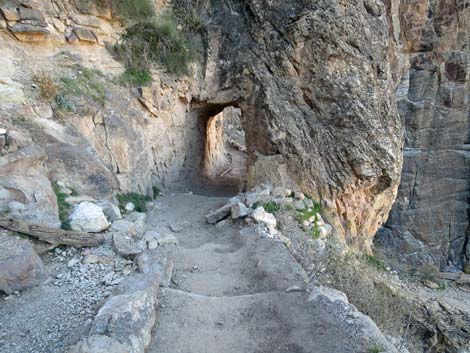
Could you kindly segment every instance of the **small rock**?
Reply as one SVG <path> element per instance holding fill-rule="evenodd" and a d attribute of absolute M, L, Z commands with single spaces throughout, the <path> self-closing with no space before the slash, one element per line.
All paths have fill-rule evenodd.
<path fill-rule="evenodd" d="M 172 232 L 177 233 L 179 233 L 183 231 L 183 230 L 191 225 L 190 222 L 186 221 L 183 221 L 185 222 L 175 223 L 170 224 L 170 228 Z"/>
<path fill-rule="evenodd" d="M 332 226 L 328 224 L 323 224 L 325 225 L 319 225 L 318 228 L 320 234 L 320 238 L 325 238 L 331 235 L 332 231 Z"/>
<path fill-rule="evenodd" d="M 306 198 L 304 194 L 301 192 L 296 192 L 295 195 L 294 195 L 297 200 L 304 200 Z"/>
<path fill-rule="evenodd" d="M 285 292 L 288 293 L 296 292 L 300 292 L 304 291 L 304 289 L 298 286 L 294 286 L 296 285 L 292 286 L 291 286 L 287 288 Z"/>
<path fill-rule="evenodd" d="M 434 282 L 429 280 L 425 280 L 423 283 L 423 285 L 431 289 L 438 289 L 439 287 L 439 285 L 438 284 Z"/>
<path fill-rule="evenodd" d="M 135 206 L 132 202 L 128 202 L 127 204 L 126 202 L 125 209 L 127 212 L 131 212 L 134 211 L 135 207 Z"/>
<path fill-rule="evenodd" d="M 78 204 L 78 203 L 87 202 L 94 203 L 95 201 L 95 199 L 93 197 L 85 195 L 80 195 L 82 196 L 69 196 L 65 198 L 65 202 L 71 205 Z"/>
<path fill-rule="evenodd" d="M 6 135 L 7 131 L 6 129 L 2 128 L 0 128 L 0 135 Z"/>
<path fill-rule="evenodd" d="M 305 204 L 304 202 L 300 200 L 296 200 L 293 205 L 296 210 L 305 210 L 306 208 Z"/>
<path fill-rule="evenodd" d="M 130 222 L 131 221 L 124 220 L 120 220 L 114 221 L 111 225 L 110 230 L 116 232 L 120 233 L 134 237 L 137 235 L 137 231 L 135 227 L 134 223 Z"/>
<path fill-rule="evenodd" d="M 113 222 L 122 218 L 121 213 L 118 207 L 109 201 L 107 200 L 102 200 L 97 203 L 97 204 L 102 210 L 109 222 Z"/>
<path fill-rule="evenodd" d="M 67 188 L 62 188 L 58 191 L 61 193 L 67 195 L 72 195 L 73 192 L 71 192 L 73 191 Z"/>
<path fill-rule="evenodd" d="M 83 262 L 85 264 L 94 264 L 99 262 L 99 257 L 96 255 L 91 254 L 86 256 Z"/>
<path fill-rule="evenodd" d="M 243 203 L 239 202 L 237 202 L 231 206 L 231 213 L 232 219 L 236 219 L 240 218 L 245 217 L 249 214 L 249 209 Z"/>
<path fill-rule="evenodd" d="M 268 228 L 269 229 L 273 229 L 277 226 L 277 222 L 275 216 L 272 214 L 265 211 L 263 207 L 259 207 L 254 210 L 252 214 L 252 218 L 257 222 L 260 223 L 264 223 Z"/>
<path fill-rule="evenodd" d="M 268 188 L 264 188 L 260 190 L 257 190 L 247 193 L 245 197 L 245 204 L 250 207 L 254 204 L 258 202 L 265 202 L 269 200 L 270 194 L 270 189 Z"/>
<path fill-rule="evenodd" d="M 308 198 L 307 197 L 304 201 L 305 206 L 308 208 L 312 208 L 314 207 L 314 203 L 313 200 L 312 200 Z"/>
<path fill-rule="evenodd" d="M 129 221 L 133 222 L 135 228 L 137 233 L 137 236 L 143 235 L 146 229 L 146 222 L 145 224 L 146 214 L 144 213 L 136 212 L 132 212 L 125 218 Z"/>
<path fill-rule="evenodd" d="M 121 234 L 113 234 L 113 246 L 115 250 L 119 255 L 123 257 L 132 259 L 143 252 L 143 248 L 142 245 L 134 241 L 131 237 Z"/>
<path fill-rule="evenodd" d="M 162 235 L 157 235 L 159 236 L 155 239 L 157 240 L 159 245 L 161 246 L 174 245 L 178 246 L 178 241 L 176 237 L 174 235 L 170 234 L 164 234 Z"/>
<path fill-rule="evenodd" d="M 321 297 L 325 298 L 331 302 L 339 301 L 345 303 L 349 303 L 346 294 L 337 290 L 330 288 L 322 286 L 318 286 L 313 289 L 309 299 L 310 302 L 314 302 L 316 301 Z"/>
<path fill-rule="evenodd" d="M 80 263 L 80 260 L 76 258 L 71 259 L 67 264 L 67 267 L 70 268 L 74 267 L 76 264 Z"/>

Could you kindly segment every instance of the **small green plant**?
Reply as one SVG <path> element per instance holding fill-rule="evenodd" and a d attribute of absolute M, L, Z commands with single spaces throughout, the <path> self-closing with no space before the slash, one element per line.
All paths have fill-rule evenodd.
<path fill-rule="evenodd" d="M 263 205 L 263 209 L 264 208 L 266 212 L 271 213 L 275 213 L 280 211 L 281 209 L 281 208 L 276 202 L 270 201 Z"/>
<path fill-rule="evenodd" d="M 69 216 L 70 206 L 65 200 L 68 195 L 64 193 L 60 192 L 60 187 L 56 182 L 52 182 L 52 186 L 57 199 L 58 208 L 59 214 L 59 218 L 61 222 L 61 225 L 62 229 L 66 230 L 70 230 L 71 228 L 69 221 Z"/>
<path fill-rule="evenodd" d="M 120 76 L 119 81 L 122 84 L 130 85 L 135 86 L 146 86 L 152 82 L 152 78 L 149 70 L 143 68 L 139 68 L 131 67 L 126 69 L 124 73 Z"/>
<path fill-rule="evenodd" d="M 312 228 L 310 232 L 310 236 L 314 239 L 318 239 L 321 235 L 319 223 L 320 218 L 319 216 L 321 209 L 321 204 L 319 203 L 314 203 L 314 207 L 302 210 L 299 210 L 297 216 L 297 221 L 301 224 L 302 224 L 306 221 L 310 221 L 313 216 Z"/>
<path fill-rule="evenodd" d="M 376 257 L 372 255 L 364 254 L 362 257 L 362 258 L 365 263 L 374 267 L 378 270 L 382 271 L 386 271 L 386 266 L 384 262 Z"/>
<path fill-rule="evenodd" d="M 151 198 L 148 196 L 136 193 L 128 193 L 126 194 L 118 194 L 117 197 L 119 203 L 119 207 L 123 210 L 125 209 L 125 205 L 129 202 L 133 203 L 135 207 L 135 211 L 140 212 L 144 212 L 147 210 L 146 206 L 146 202 L 151 201 Z"/>
<path fill-rule="evenodd" d="M 308 220 L 312 217 L 320 213 L 321 211 L 321 204 L 319 203 L 314 203 L 314 205 L 312 208 L 303 210 L 300 210 L 297 216 L 297 219 L 299 223 L 303 223 L 303 222 Z"/>
<path fill-rule="evenodd" d="M 383 348 L 382 347 L 378 345 L 376 345 L 372 346 L 369 350 L 369 353 L 379 353 L 384 352 Z"/>
<path fill-rule="evenodd" d="M 57 105 L 60 109 L 65 111 L 72 112 L 76 110 L 75 104 L 65 97 L 66 96 L 61 95 L 57 95 L 55 98 L 55 101 Z"/>
<path fill-rule="evenodd" d="M 439 284 L 438 282 L 438 286 L 437 290 L 441 291 L 445 291 L 448 287 L 446 283 L 442 282 L 440 282 Z"/>

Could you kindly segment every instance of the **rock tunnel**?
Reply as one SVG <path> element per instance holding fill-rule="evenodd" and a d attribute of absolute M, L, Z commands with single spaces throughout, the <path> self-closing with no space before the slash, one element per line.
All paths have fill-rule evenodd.
<path fill-rule="evenodd" d="M 242 125 L 242 111 L 234 105 L 206 105 L 195 103 L 190 114 L 196 122 L 196 133 L 194 150 L 188 159 L 189 174 L 188 183 L 191 189 L 198 193 L 206 193 L 224 195 L 231 195 L 244 190 L 247 164 L 247 154 L 245 136 L 245 132 Z"/>

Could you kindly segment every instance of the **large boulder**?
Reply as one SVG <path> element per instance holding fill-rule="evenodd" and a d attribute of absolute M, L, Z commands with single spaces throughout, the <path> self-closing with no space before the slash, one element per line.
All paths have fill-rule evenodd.
<path fill-rule="evenodd" d="M 95 318 L 91 330 L 91 334 L 97 334 L 106 335 L 114 339 L 122 344 L 132 353 L 144 353 L 151 340 L 151 332 L 156 320 L 156 310 L 158 283 L 155 285 L 149 284 L 142 289 L 138 290 L 134 290 L 128 294 L 122 294 L 116 295 L 110 298 L 99 311 Z"/>
<path fill-rule="evenodd" d="M 7 294 L 11 294 L 15 291 L 19 291 L 36 286 L 45 278 L 45 271 L 44 266 L 41 260 L 34 250 L 33 246 L 27 241 L 16 237 L 4 234 L 0 234 L 0 290 Z"/>
<path fill-rule="evenodd" d="M 101 232 L 109 227 L 109 224 L 103 212 L 102 208 L 93 203 L 89 202 L 83 202 L 75 206 L 70 217 L 70 225 L 73 230 L 95 233 Z"/>

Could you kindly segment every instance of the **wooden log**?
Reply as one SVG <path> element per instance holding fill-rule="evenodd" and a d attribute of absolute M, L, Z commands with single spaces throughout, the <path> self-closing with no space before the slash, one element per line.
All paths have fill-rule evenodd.
<path fill-rule="evenodd" d="M 48 243 L 56 245 L 67 245 L 77 247 L 97 246 L 103 242 L 103 236 L 98 234 L 81 232 L 70 230 L 55 229 L 42 225 L 33 224 L 25 221 L 16 220 L 6 217 L 0 216 L 0 227 L 12 231 L 27 235 Z"/>

